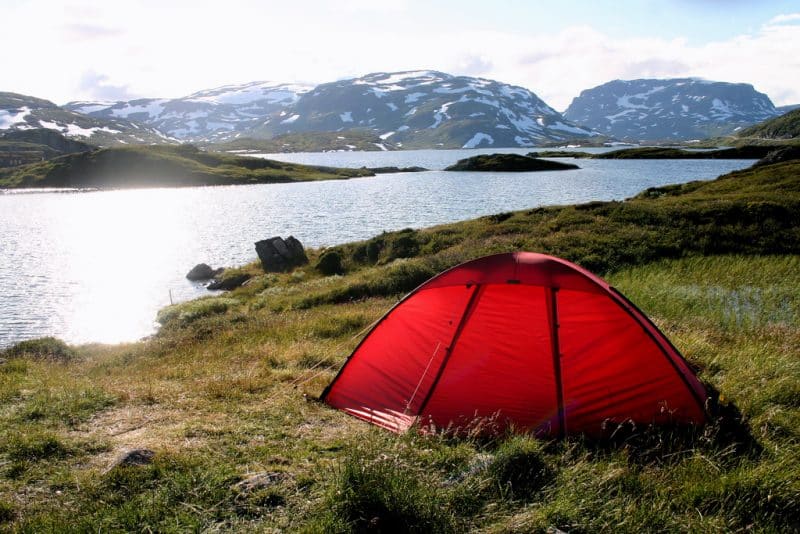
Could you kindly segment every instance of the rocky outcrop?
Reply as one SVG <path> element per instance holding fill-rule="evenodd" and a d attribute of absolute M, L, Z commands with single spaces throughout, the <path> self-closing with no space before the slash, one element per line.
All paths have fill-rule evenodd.
<path fill-rule="evenodd" d="M 256 242 L 255 247 L 264 272 L 286 272 L 294 268 L 308 263 L 308 259 L 305 253 L 301 242 L 292 236 L 285 239 L 277 236 L 268 239 Z"/>
<path fill-rule="evenodd" d="M 480 155 L 460 160 L 455 164 L 445 168 L 445 171 L 473 171 L 496 172 L 523 172 L 579 169 L 577 165 L 545 160 L 517 154 L 490 154 L 488 155 Z"/>
<path fill-rule="evenodd" d="M 241 286 L 252 277 L 248 274 L 240 273 L 242 274 L 234 274 L 216 279 L 206 287 L 209 290 L 231 290 Z"/>
<path fill-rule="evenodd" d="M 186 278 L 191 281 L 198 281 L 209 280 L 221 274 L 225 270 L 221 268 L 215 269 L 204 263 L 199 263 L 187 273 Z"/>

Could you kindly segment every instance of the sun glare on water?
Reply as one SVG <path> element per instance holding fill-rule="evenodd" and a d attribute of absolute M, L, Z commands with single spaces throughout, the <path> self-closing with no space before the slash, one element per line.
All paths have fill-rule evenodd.
<path fill-rule="evenodd" d="M 86 210 L 73 210 L 71 219 L 60 219 L 60 224 L 54 227 L 64 252 L 59 259 L 65 268 L 64 278 L 81 290 L 66 308 L 63 317 L 68 339 L 112 342 L 135 339 L 142 333 L 153 329 L 153 317 L 143 317 L 142 310 L 151 307 L 154 300 L 169 304 L 168 289 L 160 290 L 164 295 L 154 295 L 155 287 L 167 288 L 179 253 L 177 243 L 190 238 L 179 210 L 170 204 L 171 196 L 157 190 L 104 192 L 102 202 L 94 202 L 93 195 L 79 195 L 89 201 Z M 168 232 L 172 238 L 163 240 L 162 232 Z M 153 280 L 163 279 L 164 284 L 152 284 Z"/>

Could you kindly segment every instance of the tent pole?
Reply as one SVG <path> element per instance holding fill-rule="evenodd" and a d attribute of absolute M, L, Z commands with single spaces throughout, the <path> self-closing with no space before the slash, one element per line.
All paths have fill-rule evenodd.
<path fill-rule="evenodd" d="M 546 293 L 549 309 L 548 309 L 553 367 L 556 390 L 558 425 L 558 438 L 563 438 L 566 434 L 566 426 L 564 409 L 562 377 L 561 372 L 561 359 L 559 343 L 557 297 L 558 288 L 552 287 L 547 287 Z"/>
<path fill-rule="evenodd" d="M 422 402 L 416 416 L 421 416 L 433 394 L 439 382 L 456 344 L 467 321 L 478 300 L 483 288 L 480 284 L 476 284 L 473 292 L 470 297 L 455 331 L 452 340 L 447 348 L 441 364 L 429 390 Z"/>

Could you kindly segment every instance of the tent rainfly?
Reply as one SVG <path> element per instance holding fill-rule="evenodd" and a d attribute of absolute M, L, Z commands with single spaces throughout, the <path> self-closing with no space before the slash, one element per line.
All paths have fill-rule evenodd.
<path fill-rule="evenodd" d="M 666 424 L 704 424 L 707 393 L 681 355 L 651 321 L 626 298 L 600 278 L 565 260 L 537 253 L 519 252 L 488 256 L 462 264 L 431 278 L 404 298 L 380 320 L 358 346 L 321 397 L 326 403 L 351 415 L 396 432 L 403 432 L 416 423 L 426 428 L 467 428 L 481 420 L 491 420 L 496 431 L 511 427 L 543 437 L 560 437 L 571 434 L 601 435 L 607 423 Z"/>

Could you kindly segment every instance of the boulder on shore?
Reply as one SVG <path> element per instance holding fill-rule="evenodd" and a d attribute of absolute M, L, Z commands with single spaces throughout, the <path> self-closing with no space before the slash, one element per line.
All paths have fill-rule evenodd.
<path fill-rule="evenodd" d="M 216 270 L 204 263 L 199 263 L 186 274 L 186 278 L 191 281 L 200 281 L 212 279 L 222 273 L 224 269 L 220 268 Z"/>
<path fill-rule="evenodd" d="M 460 160 L 455 164 L 443 169 L 447 171 L 472 171 L 495 172 L 525 172 L 579 169 L 577 165 L 541 159 L 518 154 L 489 154 L 487 155 L 480 155 Z"/>
<path fill-rule="evenodd" d="M 292 236 L 285 239 L 277 236 L 268 239 L 256 242 L 255 247 L 264 272 L 286 272 L 298 266 L 303 265 L 308 263 L 308 259 L 305 253 L 301 242 Z"/>
<path fill-rule="evenodd" d="M 242 273 L 240 274 L 234 274 L 216 279 L 207 286 L 207 290 L 231 290 L 241 286 L 252 277 L 248 274 Z"/>

